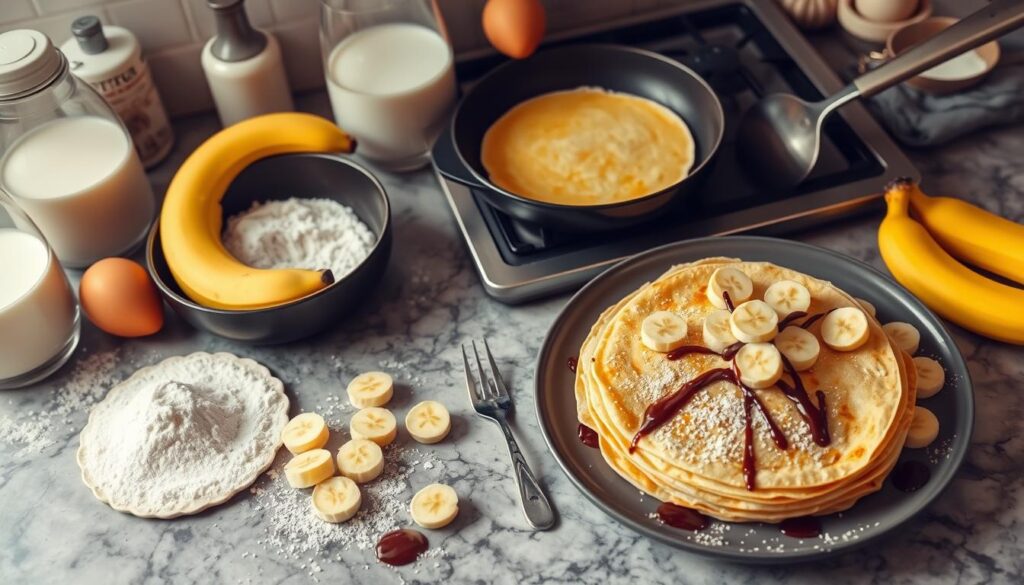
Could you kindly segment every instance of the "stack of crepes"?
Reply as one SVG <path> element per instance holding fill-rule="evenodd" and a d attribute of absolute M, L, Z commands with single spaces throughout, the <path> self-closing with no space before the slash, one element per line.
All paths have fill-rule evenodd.
<path fill-rule="evenodd" d="M 818 360 L 811 369 L 798 373 L 812 399 L 816 390 L 824 391 L 830 443 L 817 445 L 797 405 L 775 386 L 755 391 L 788 440 L 785 451 L 774 444 L 764 417 L 756 409 L 752 414 L 756 485 L 748 490 L 744 472 L 745 410 L 741 389 L 728 381 L 718 381 L 699 392 L 665 424 L 639 440 L 632 454 L 629 447 L 649 405 L 711 368 L 729 367 L 719 355 L 690 354 L 673 361 L 643 345 L 639 329 L 644 317 L 656 311 L 672 311 L 684 317 L 688 325 L 687 343 L 701 345 L 704 316 L 715 310 L 706 295 L 709 278 L 718 267 L 733 266 L 748 274 L 753 284 L 753 298 L 760 299 L 769 285 L 786 278 L 801 283 L 812 293 L 808 315 L 840 307 L 860 307 L 855 299 L 828 282 L 768 263 L 716 258 L 674 267 L 603 312 L 585 340 L 579 355 L 575 386 L 579 421 L 597 431 L 602 456 L 617 473 L 643 491 L 660 500 L 691 508 L 722 520 L 778 522 L 791 517 L 828 514 L 849 509 L 859 498 L 879 490 L 898 458 L 912 420 L 915 400 L 915 374 L 911 358 L 894 346 L 875 319 L 868 315 L 869 339 L 855 351 L 836 352 L 822 344 Z M 820 322 L 807 328 L 820 338 Z M 782 376 L 792 384 L 790 373 Z"/>

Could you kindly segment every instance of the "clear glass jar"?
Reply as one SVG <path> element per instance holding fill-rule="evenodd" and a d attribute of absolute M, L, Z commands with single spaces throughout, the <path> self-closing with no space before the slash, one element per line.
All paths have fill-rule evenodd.
<path fill-rule="evenodd" d="M 78 343 L 80 334 L 80 310 L 64 271 L 46 240 L 27 215 L 23 213 L 8 194 L 0 190 L 0 275 L 0 345 L 0 389 L 21 387 L 43 379 L 61 367 L 72 355 Z"/>
<path fill-rule="evenodd" d="M 435 0 L 321 0 L 321 46 L 328 92 L 336 123 L 358 139 L 357 153 L 383 170 L 400 171 L 420 168 L 429 162 L 429 151 L 448 119 L 456 98 L 456 86 L 453 53 L 442 16 Z"/>
<path fill-rule="evenodd" d="M 0 184 L 36 224 L 65 266 L 83 268 L 101 258 L 131 253 L 144 239 L 155 213 L 155 197 L 125 126 L 98 93 L 69 73 L 67 60 L 41 32 L 17 29 L 0 35 Z"/>

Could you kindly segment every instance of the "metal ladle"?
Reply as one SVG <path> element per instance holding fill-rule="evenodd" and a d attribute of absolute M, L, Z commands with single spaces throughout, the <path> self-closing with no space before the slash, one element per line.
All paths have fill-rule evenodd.
<path fill-rule="evenodd" d="M 868 97 L 962 53 L 988 42 L 1024 24 L 1024 0 L 994 0 L 984 8 L 966 17 L 934 36 L 914 46 L 873 70 L 857 78 L 836 94 L 822 101 L 810 103 L 790 94 L 774 94 L 767 96 L 746 111 L 738 127 L 736 141 L 739 159 L 749 173 L 759 181 L 775 189 L 791 188 L 803 181 L 813 169 L 820 152 L 822 126 L 827 117 L 842 106 L 860 97 Z"/>

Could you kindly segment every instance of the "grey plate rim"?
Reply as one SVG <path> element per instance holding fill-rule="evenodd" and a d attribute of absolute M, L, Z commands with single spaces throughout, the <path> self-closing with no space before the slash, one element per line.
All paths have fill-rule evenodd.
<path fill-rule="evenodd" d="M 751 564 L 779 564 L 820 560 L 837 556 L 876 541 L 904 525 L 922 512 L 946 490 L 965 459 L 973 435 L 975 411 L 973 383 L 965 360 L 942 321 L 915 296 L 883 272 L 853 257 L 828 249 L 797 241 L 770 237 L 747 236 L 716 236 L 683 240 L 647 250 L 616 263 L 587 283 L 570 298 L 549 326 L 537 356 L 534 372 L 534 390 L 535 412 L 546 446 L 570 481 L 590 502 L 619 523 L 642 535 L 662 543 L 708 558 Z M 715 256 L 703 253 L 685 257 L 691 248 L 726 242 L 730 245 L 745 244 L 762 247 L 762 252 L 771 253 L 789 248 L 826 256 L 864 271 L 900 300 L 913 308 L 917 317 L 926 322 L 937 335 L 936 342 L 950 348 L 951 361 L 946 364 L 947 378 L 959 380 L 953 387 L 964 409 L 958 418 L 950 453 L 938 473 L 933 472 L 929 484 L 914 494 L 927 494 L 913 509 L 901 515 L 888 527 L 858 539 L 840 543 L 829 549 L 779 553 L 742 552 L 707 546 L 681 538 L 672 538 L 643 523 L 637 522 L 617 511 L 613 506 L 591 491 L 577 474 L 577 467 L 557 448 L 550 424 L 556 415 L 549 416 L 545 408 L 543 384 L 547 367 L 566 367 L 557 361 L 551 361 L 556 349 L 552 347 L 553 340 L 575 308 L 596 289 L 632 266 L 657 256 L 668 255 L 667 265 Z M 860 502 L 845 514 L 855 513 Z M 573 413 L 572 425 L 578 424 Z M 734 252 L 724 252 L 718 255 L 730 255 Z"/>

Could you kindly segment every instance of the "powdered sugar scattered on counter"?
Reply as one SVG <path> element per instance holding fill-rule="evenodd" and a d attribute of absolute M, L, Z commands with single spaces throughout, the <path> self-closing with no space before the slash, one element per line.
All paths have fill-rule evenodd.
<path fill-rule="evenodd" d="M 74 433 L 81 429 L 72 427 L 76 417 L 81 416 L 84 427 L 84 417 L 92 406 L 103 398 L 114 383 L 119 350 L 95 353 L 78 360 L 65 383 L 54 390 L 50 399 L 38 410 L 19 412 L 15 416 L 0 418 L 0 443 L 21 446 L 15 456 L 41 452 L 53 445 L 67 432 Z"/>

